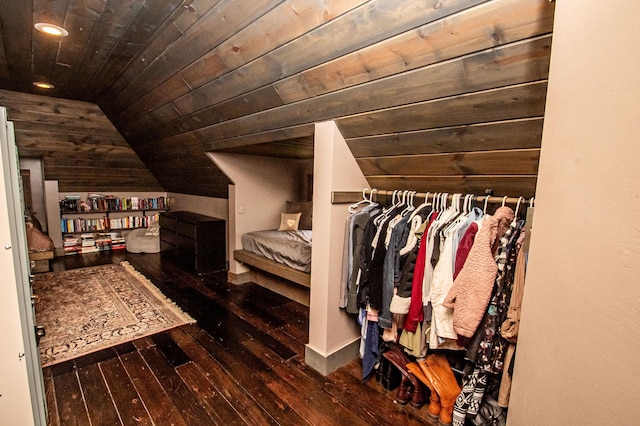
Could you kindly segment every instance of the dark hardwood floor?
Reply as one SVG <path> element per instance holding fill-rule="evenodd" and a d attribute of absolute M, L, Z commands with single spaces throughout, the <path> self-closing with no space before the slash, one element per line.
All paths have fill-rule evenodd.
<path fill-rule="evenodd" d="M 425 407 L 418 409 L 393 403 L 394 391 L 387 391 L 374 379 L 362 384 L 360 361 L 355 360 L 326 377 L 304 364 L 304 347 L 308 337 L 308 308 L 253 284 L 237 286 L 226 283 L 226 273 L 196 276 L 157 254 L 132 254 L 120 251 L 55 258 L 51 269 L 57 271 L 127 260 L 198 321 L 195 325 L 184 326 L 46 368 L 44 374 L 50 425 L 227 425 L 236 424 L 305 425 L 399 425 L 428 424 Z"/>

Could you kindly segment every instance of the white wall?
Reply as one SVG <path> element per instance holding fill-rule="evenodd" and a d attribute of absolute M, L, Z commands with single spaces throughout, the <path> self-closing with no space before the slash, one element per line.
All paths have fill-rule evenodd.
<path fill-rule="evenodd" d="M 315 131 L 314 156 L 313 226 L 314 232 L 313 239 L 310 312 L 309 348 L 319 355 L 326 358 L 359 338 L 358 329 L 353 317 L 347 315 L 339 306 L 341 270 L 346 220 L 349 214 L 347 205 L 331 205 L 331 191 L 360 191 L 369 185 L 334 122 L 316 124 Z"/>
<path fill-rule="evenodd" d="M 640 323 L 640 142 L 640 3 L 634 0 L 588 2 L 576 0 L 559 0 L 557 4 L 547 103 L 537 190 L 534 223 L 509 417 L 509 425 L 628 425 L 640 423 L 640 408 L 638 386 L 640 375 L 640 344 L 638 328 Z"/>
<path fill-rule="evenodd" d="M 61 218 L 60 213 L 59 199 L 58 192 L 59 188 L 57 180 L 53 181 L 44 181 L 45 195 L 46 214 L 48 226 L 48 235 L 52 240 L 56 248 L 62 248 L 63 246 L 62 233 L 60 223 Z"/>
<path fill-rule="evenodd" d="M 233 183 L 229 189 L 228 212 L 228 252 L 230 260 L 229 272 L 238 275 L 248 270 L 244 265 L 233 260 L 233 250 L 241 248 L 241 237 L 244 233 L 259 230 L 277 229 L 280 223 L 280 214 L 285 211 L 287 200 L 298 201 L 301 184 L 300 180 L 305 175 L 302 171 L 306 169 L 308 161 L 225 153 L 207 153 L 211 158 Z"/>
<path fill-rule="evenodd" d="M 228 200 L 226 199 L 217 198 L 178 193 L 168 193 L 167 196 L 170 200 L 170 210 L 183 210 L 227 220 L 228 220 Z"/>

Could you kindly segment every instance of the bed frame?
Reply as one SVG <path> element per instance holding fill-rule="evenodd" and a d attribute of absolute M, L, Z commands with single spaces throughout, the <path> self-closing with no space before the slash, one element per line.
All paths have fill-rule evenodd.
<path fill-rule="evenodd" d="M 310 277 L 311 274 L 299 271 L 248 251 L 244 250 L 234 250 L 234 259 L 250 267 L 251 281 L 304 305 L 309 307 Z"/>

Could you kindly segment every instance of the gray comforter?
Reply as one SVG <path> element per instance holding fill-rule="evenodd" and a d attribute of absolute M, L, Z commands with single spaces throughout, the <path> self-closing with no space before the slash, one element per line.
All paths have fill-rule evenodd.
<path fill-rule="evenodd" d="M 312 230 L 285 231 L 268 230 L 266 231 L 256 231 L 245 234 L 241 237 L 241 241 L 243 249 L 303 272 L 309 273 L 311 269 Z"/>

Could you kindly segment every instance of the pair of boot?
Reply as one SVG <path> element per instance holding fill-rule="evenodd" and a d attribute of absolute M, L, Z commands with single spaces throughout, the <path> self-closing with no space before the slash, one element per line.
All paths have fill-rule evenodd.
<path fill-rule="evenodd" d="M 403 405 L 409 404 L 413 407 L 417 409 L 421 408 L 425 403 L 427 396 L 423 385 L 416 377 L 411 374 L 407 375 L 402 374 L 402 378 L 395 400 L 398 404 Z"/>
<path fill-rule="evenodd" d="M 403 405 L 409 404 L 416 409 L 420 408 L 426 401 L 428 396 L 423 382 L 407 369 L 407 365 L 411 362 L 407 356 L 398 346 L 393 349 L 383 353 L 383 356 L 399 369 L 402 377 L 395 400 L 398 404 Z"/>
<path fill-rule="evenodd" d="M 431 401 L 427 412 L 428 416 L 442 426 L 448 426 L 452 424 L 453 405 L 461 390 L 456 380 L 447 358 L 442 354 L 430 354 L 427 358 L 417 363 L 407 363 L 406 368 L 431 390 Z"/>
<path fill-rule="evenodd" d="M 428 404 L 427 413 L 428 417 L 434 421 L 438 420 L 441 413 L 441 405 L 440 400 L 438 394 L 432 385 L 430 381 L 425 375 L 422 370 L 417 363 L 411 362 L 406 364 L 408 371 L 422 383 L 427 386 L 430 391 L 429 406 Z"/>

